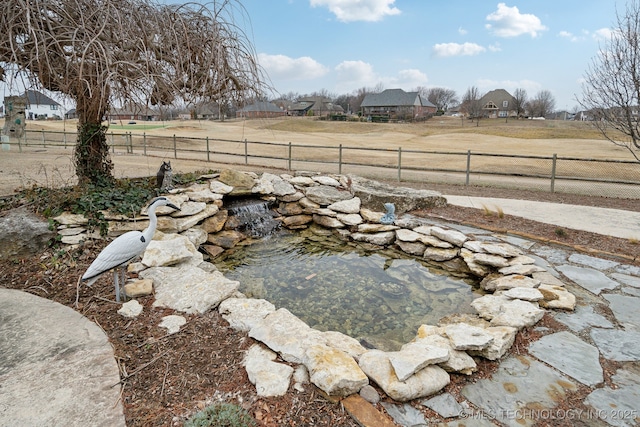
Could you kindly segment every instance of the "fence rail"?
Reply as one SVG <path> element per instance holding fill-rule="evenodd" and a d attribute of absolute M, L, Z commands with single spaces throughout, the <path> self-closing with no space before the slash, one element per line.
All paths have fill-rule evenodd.
<path fill-rule="evenodd" d="M 223 163 L 273 167 L 289 170 L 311 170 L 324 173 L 355 174 L 379 179 L 487 186 L 539 190 L 552 192 L 601 195 L 612 197 L 640 199 L 640 163 L 635 161 L 561 157 L 554 154 L 547 156 L 500 154 L 493 153 L 414 150 L 398 148 L 372 148 L 341 145 L 337 146 L 216 139 L 208 137 L 161 136 L 142 134 L 108 132 L 107 139 L 113 151 L 121 150 L 129 154 L 139 154 Z M 30 146 L 55 147 L 74 147 L 76 138 L 76 132 L 27 131 L 21 139 L 2 143 L 19 148 Z"/>

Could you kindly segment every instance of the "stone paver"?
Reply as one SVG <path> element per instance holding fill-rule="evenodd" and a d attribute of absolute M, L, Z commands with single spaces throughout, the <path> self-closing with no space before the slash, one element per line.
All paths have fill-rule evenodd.
<path fill-rule="evenodd" d="M 609 302 L 609 306 L 618 322 L 632 326 L 640 330 L 640 298 L 636 297 L 613 294 L 602 295 Z"/>
<path fill-rule="evenodd" d="M 609 278 L 602 272 L 592 268 L 587 268 L 570 265 L 562 265 L 557 267 L 557 269 L 580 286 L 595 294 L 599 294 L 604 290 L 614 289 L 620 285 L 619 283 Z"/>
<path fill-rule="evenodd" d="M 607 329 L 593 328 L 590 335 L 597 347 L 605 358 L 616 361 L 640 361 L 640 332 L 632 331 L 627 331 L 616 329 Z"/>
<path fill-rule="evenodd" d="M 536 360 L 526 356 L 512 357 L 507 358 L 502 361 L 496 373 L 489 379 L 481 379 L 476 382 L 465 386 L 462 390 L 462 395 L 481 410 L 480 414 L 474 411 L 469 414 L 469 418 L 494 418 L 498 421 L 509 426 L 517 427 L 533 425 L 537 420 L 534 413 L 527 410 L 529 408 L 554 408 L 559 400 L 563 399 L 567 392 L 577 390 L 577 385 L 570 379 L 564 375 Z"/>
<path fill-rule="evenodd" d="M 579 332 L 591 327 L 609 328 L 613 328 L 614 326 L 608 319 L 601 315 L 596 313 L 595 312 L 592 306 L 576 306 L 575 311 L 573 312 L 557 312 L 553 314 L 555 319 L 568 327 L 575 332 Z"/>
<path fill-rule="evenodd" d="M 538 340 L 530 344 L 529 349 L 531 353 L 540 360 L 550 365 L 580 382 L 589 386 L 595 386 L 603 381 L 603 371 L 599 361 L 599 353 L 597 348 L 581 340 L 570 332 L 564 331 L 545 336 Z"/>

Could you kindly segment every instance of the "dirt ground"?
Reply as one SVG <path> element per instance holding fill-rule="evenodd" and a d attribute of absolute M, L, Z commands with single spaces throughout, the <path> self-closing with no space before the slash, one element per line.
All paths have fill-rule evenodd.
<path fill-rule="evenodd" d="M 135 320 L 126 319 L 116 313 L 118 305 L 113 302 L 113 291 L 110 279 L 104 276 L 91 288 L 81 287 L 79 297 L 79 306 L 75 305 L 77 279 L 107 242 L 101 242 L 63 253 L 56 247 L 44 249 L 29 259 L 0 259 L 0 284 L 51 299 L 73 308 L 101 326 L 112 343 L 122 377 L 122 399 L 128 426 L 179 426 L 191 414 L 214 401 L 232 402 L 245 407 L 261 427 L 292 426 L 358 426 L 337 401 L 328 399 L 311 384 L 301 392 L 292 389 L 282 398 L 262 398 L 257 395 L 242 366 L 243 352 L 255 342 L 245 334 L 233 331 L 215 310 L 202 315 L 187 315 L 187 325 L 177 334 L 168 336 L 157 325 L 169 311 L 152 307 L 153 296 L 139 299 L 144 308 L 143 314 Z M 448 206 L 414 213 L 492 229 L 508 231 L 559 246 L 639 265 L 640 243 L 576 230 L 565 230 L 559 234 L 557 227 L 509 216 L 489 215 L 481 210 Z M 0 196 L 31 185 L 72 185 L 71 151 L 54 152 L 46 148 L 22 152 L 0 151 Z M 419 183 L 402 183 L 402 185 L 435 190 L 443 193 L 570 203 L 640 211 L 640 200 L 635 200 L 529 191 Z M 154 175 L 161 159 L 127 155 L 113 155 L 116 177 Z M 472 376 L 452 375 L 451 384 L 444 389 L 460 399 L 460 390 L 467 383 L 490 375 L 498 364 L 478 359 L 479 371 Z M 186 172 L 219 168 L 225 166 L 202 162 L 179 161 L 174 162 L 174 170 Z M 528 341 L 540 334 L 528 328 L 519 334 L 510 354 L 525 354 Z M 559 403 L 560 407 L 577 408 L 590 389 L 583 387 Z M 446 421 L 417 402 L 411 402 L 433 424 Z M 382 141 L 398 136 L 396 132 L 380 134 L 351 136 Z M 541 323 L 555 331 L 562 327 L 546 315 Z M 335 132 L 328 135 L 303 135 L 298 138 L 339 138 L 343 135 Z M 476 141 L 486 137 L 488 145 L 495 141 L 495 135 L 471 136 Z M 615 372 L 616 366 L 606 366 L 608 373 Z M 263 134 L 280 131 L 262 129 Z M 552 147 L 558 140 L 544 142 Z M 378 389 L 383 400 L 390 400 Z M 414 133 L 404 138 L 417 138 Z M 384 414 L 382 405 L 376 407 Z"/>

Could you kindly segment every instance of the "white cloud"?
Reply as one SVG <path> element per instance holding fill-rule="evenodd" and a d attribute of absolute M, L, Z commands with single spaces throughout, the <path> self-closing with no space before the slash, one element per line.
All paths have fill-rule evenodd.
<path fill-rule="evenodd" d="M 558 34 L 559 36 L 568 40 L 572 42 L 577 42 L 585 39 L 584 38 L 567 31 L 560 31 Z"/>
<path fill-rule="evenodd" d="M 314 79 L 322 77 L 327 74 L 329 70 L 324 66 L 313 59 L 309 57 L 290 58 L 284 55 L 270 55 L 262 53 L 258 55 L 258 61 L 262 67 L 266 70 L 270 78 L 275 79 L 280 79 L 303 80 Z"/>
<path fill-rule="evenodd" d="M 504 3 L 498 3 L 496 11 L 490 14 L 485 18 L 492 23 L 486 24 L 486 28 L 493 32 L 494 35 L 501 37 L 516 37 L 524 34 L 528 34 L 532 37 L 537 37 L 541 31 L 547 30 L 538 17 L 531 14 L 521 14 L 517 7 L 509 7 Z"/>
<path fill-rule="evenodd" d="M 465 35 L 469 32 L 467 30 L 461 27 L 459 27 L 458 32 L 461 35 Z"/>
<path fill-rule="evenodd" d="M 479 54 L 485 52 L 486 48 L 477 44 L 467 42 L 463 44 L 455 43 L 445 43 L 437 44 L 433 46 L 433 54 L 438 57 L 461 56 L 470 56 Z"/>
<path fill-rule="evenodd" d="M 411 88 L 419 86 L 426 86 L 428 81 L 427 75 L 421 71 L 416 69 L 408 69 L 404 70 L 399 70 L 397 77 L 389 79 L 386 83 L 390 86 L 405 88 Z"/>
<path fill-rule="evenodd" d="M 608 28 L 602 28 L 597 30 L 593 33 L 593 37 L 598 40 L 610 40 L 613 34 L 612 30 Z"/>
<path fill-rule="evenodd" d="M 382 20 L 386 16 L 396 15 L 402 13 L 399 9 L 393 6 L 396 0 L 310 0 L 311 7 L 326 7 L 336 16 L 338 20 L 343 22 L 362 21 L 366 21 L 373 22 Z"/>
<path fill-rule="evenodd" d="M 344 61 L 335 67 L 339 84 L 347 86 L 351 84 L 357 87 L 376 85 L 380 80 L 374 71 L 371 64 L 361 61 Z"/>

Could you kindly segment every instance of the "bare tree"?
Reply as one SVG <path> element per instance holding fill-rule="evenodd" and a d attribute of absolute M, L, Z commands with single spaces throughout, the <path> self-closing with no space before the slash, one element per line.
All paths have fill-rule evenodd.
<path fill-rule="evenodd" d="M 482 107 L 481 100 L 482 96 L 479 91 L 477 87 L 473 86 L 468 88 L 463 97 L 461 105 L 461 109 L 471 120 L 475 119 L 477 126 L 479 126 L 479 122 L 482 115 Z"/>
<path fill-rule="evenodd" d="M 204 102 L 228 102 L 259 95 L 262 91 L 262 75 L 252 46 L 234 19 L 236 14 L 246 11 L 236 0 L 215 0 L 211 3 L 162 4 L 147 0 L 4 0 L 0 4 L 0 63 L 14 67 L 27 77 L 26 86 L 62 93 L 75 101 L 78 115 L 78 138 L 74 155 L 76 173 L 81 183 L 105 184 L 112 180 L 112 168 L 105 136 L 106 128 L 102 123 L 112 105 L 169 105 L 176 101 L 191 106 Z M 8 78 L 0 70 L 0 79 L 10 82 Z"/>
<path fill-rule="evenodd" d="M 458 103 L 456 92 L 454 90 L 440 87 L 434 87 L 432 88 L 428 88 L 424 94 L 429 101 L 437 107 L 437 109 L 443 112 L 447 111 L 450 106 Z"/>
<path fill-rule="evenodd" d="M 610 38 L 593 59 L 584 76 L 585 80 L 582 87 L 582 99 L 577 100 L 582 109 L 588 111 L 593 118 L 593 123 L 606 139 L 619 146 L 626 148 L 640 162 L 640 133 L 638 112 L 640 104 L 640 69 L 638 65 L 640 58 L 640 3 L 636 0 L 630 0 L 624 14 L 616 13 L 616 21 Z"/>
<path fill-rule="evenodd" d="M 525 89 L 521 88 L 517 88 L 514 92 L 513 96 L 515 101 L 514 106 L 514 110 L 515 108 L 518 118 L 524 115 L 526 111 L 527 99 L 527 93 Z"/>
<path fill-rule="evenodd" d="M 540 90 L 527 104 L 527 108 L 531 116 L 536 117 L 544 117 L 553 112 L 555 105 L 555 99 L 549 90 Z"/>

